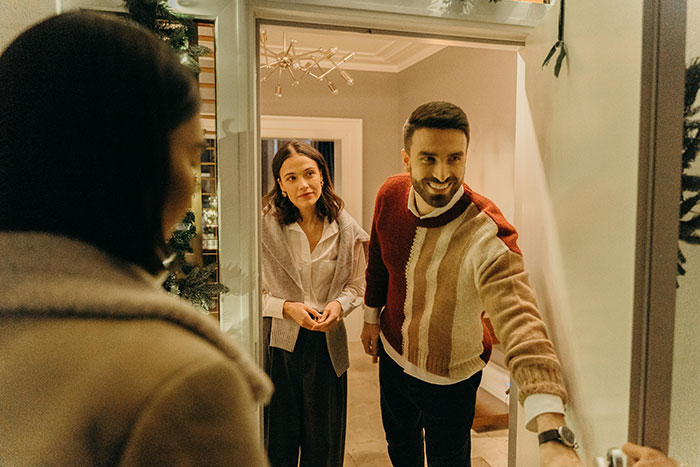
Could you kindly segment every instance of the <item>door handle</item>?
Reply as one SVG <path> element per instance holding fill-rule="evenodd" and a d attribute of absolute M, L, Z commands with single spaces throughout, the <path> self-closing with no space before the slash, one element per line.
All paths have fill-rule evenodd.
<path fill-rule="evenodd" d="M 595 458 L 594 463 L 595 467 L 626 467 L 626 459 L 622 451 L 618 447 L 609 449 L 605 458 L 601 457 Z"/>

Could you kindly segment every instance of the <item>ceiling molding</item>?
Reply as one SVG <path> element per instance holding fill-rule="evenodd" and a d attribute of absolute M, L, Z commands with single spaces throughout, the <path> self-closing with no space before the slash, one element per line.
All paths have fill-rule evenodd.
<path fill-rule="evenodd" d="M 323 31 L 273 25 L 264 25 L 268 40 L 267 45 L 269 49 L 279 53 L 282 49 L 282 34 L 286 31 L 288 40 L 295 40 L 295 50 L 298 55 L 321 48 L 328 49 L 334 47 L 339 50 L 333 59 L 337 62 L 349 52 L 355 52 L 355 56 L 349 61 L 343 64 L 343 69 L 357 71 L 364 71 L 397 73 L 425 59 L 446 47 L 446 44 L 437 44 L 410 38 L 372 35 L 338 31 Z"/>

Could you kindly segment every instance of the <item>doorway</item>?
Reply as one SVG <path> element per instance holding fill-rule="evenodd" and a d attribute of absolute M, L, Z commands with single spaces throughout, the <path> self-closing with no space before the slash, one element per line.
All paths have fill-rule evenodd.
<path fill-rule="evenodd" d="M 512 45 L 497 46 L 391 35 L 363 34 L 358 32 L 302 27 L 295 25 L 262 23 L 259 27 L 263 30 L 266 46 L 276 53 L 293 40 L 296 54 L 301 55 L 313 50 L 337 48 L 336 56 L 342 58 L 354 52 L 354 57 L 343 64 L 341 70 L 333 70 L 328 75 L 338 93 L 331 92 L 327 84 L 307 76 L 300 80 L 298 69 L 294 69 L 298 83 L 285 71 L 281 76 L 265 67 L 259 76 L 272 75 L 259 85 L 262 145 L 270 138 L 309 138 L 334 139 L 334 130 L 327 123 L 355 122 L 360 140 L 349 138 L 340 142 L 343 154 L 339 168 L 343 176 L 338 191 L 354 218 L 369 232 L 376 191 L 387 177 L 403 171 L 400 153 L 402 145 L 401 128 L 403 121 L 414 107 L 430 100 L 448 100 L 463 106 L 473 124 L 466 181 L 472 188 L 494 200 L 512 221 L 514 212 L 513 185 L 515 148 L 515 83 L 517 79 L 517 48 Z M 346 321 L 350 346 L 351 367 L 348 374 L 349 390 L 346 465 L 389 465 L 379 411 L 377 371 L 363 351 L 359 339 L 363 311 L 359 309 L 350 314 Z M 504 364 L 503 349 L 497 344 L 492 360 L 487 367 L 479 394 L 472 438 L 474 465 L 505 467 L 508 463 L 509 373 Z M 463 76 L 455 64 L 482 70 L 478 75 Z M 355 141 L 356 149 L 346 154 L 349 141 Z M 261 64 L 270 62 L 263 56 L 259 58 Z M 325 62 L 323 72 L 332 66 Z M 461 80 L 461 87 L 450 84 Z"/>

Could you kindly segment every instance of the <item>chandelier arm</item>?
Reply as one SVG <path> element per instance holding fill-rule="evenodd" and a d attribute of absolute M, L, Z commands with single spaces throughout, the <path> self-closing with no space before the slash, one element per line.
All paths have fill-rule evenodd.
<path fill-rule="evenodd" d="M 293 86 L 297 84 L 298 84 L 299 81 L 296 78 L 291 68 L 292 67 L 288 67 L 287 70 L 289 73 L 291 77 L 293 82 Z"/>
<path fill-rule="evenodd" d="M 272 68 L 268 74 L 263 78 L 262 77 L 261 82 L 263 82 L 267 80 L 267 78 L 268 78 L 274 73 L 276 69 L 279 69 L 276 67 L 272 67 Z"/>
<path fill-rule="evenodd" d="M 322 53 L 320 48 L 311 51 L 305 52 L 299 55 L 296 56 L 299 58 L 304 58 L 310 55 L 312 55 L 316 53 Z"/>

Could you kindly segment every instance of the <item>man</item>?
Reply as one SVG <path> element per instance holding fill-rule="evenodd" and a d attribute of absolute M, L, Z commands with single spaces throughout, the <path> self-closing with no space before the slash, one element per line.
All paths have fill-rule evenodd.
<path fill-rule="evenodd" d="M 528 429 L 540 431 L 540 454 L 542 466 L 582 466 L 576 454 L 573 433 L 565 427 L 563 404 L 567 396 L 561 380 L 560 366 L 540 318 L 516 242 L 517 234 L 495 205 L 463 184 L 469 137 L 468 118 L 458 106 L 444 102 L 432 102 L 418 107 L 403 126 L 404 148 L 401 153 L 407 173 L 390 177 L 378 191 L 370 240 L 362 340 L 366 353 L 379 358 L 382 418 L 392 464 L 398 467 L 424 466 L 423 432 L 429 466 L 470 466 L 470 431 L 474 415 L 475 399 L 484 364 L 480 313 L 485 310 L 506 350 L 506 361 L 519 387 L 528 420 Z"/>

